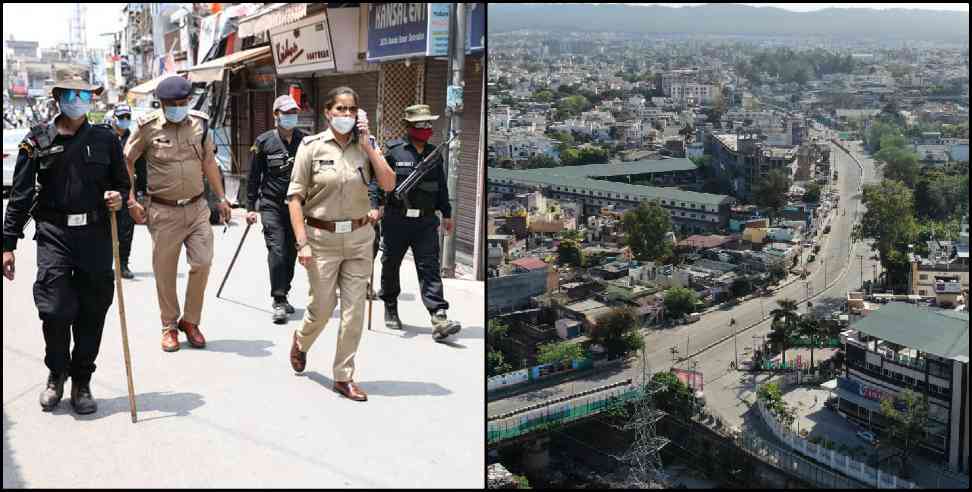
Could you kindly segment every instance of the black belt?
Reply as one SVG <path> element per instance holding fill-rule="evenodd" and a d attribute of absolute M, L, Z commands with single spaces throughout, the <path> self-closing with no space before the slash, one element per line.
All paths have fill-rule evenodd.
<path fill-rule="evenodd" d="M 71 214 L 53 211 L 46 209 L 38 209 L 33 212 L 34 220 L 48 222 L 60 226 L 79 227 L 100 222 L 105 214 L 101 211 L 90 211 L 85 213 Z"/>
<path fill-rule="evenodd" d="M 397 215 L 408 218 L 417 218 L 426 217 L 431 215 L 435 215 L 436 209 L 414 209 L 419 211 L 419 215 L 416 217 L 408 217 L 408 209 L 395 207 L 387 207 L 386 205 L 386 210 L 393 212 Z"/>

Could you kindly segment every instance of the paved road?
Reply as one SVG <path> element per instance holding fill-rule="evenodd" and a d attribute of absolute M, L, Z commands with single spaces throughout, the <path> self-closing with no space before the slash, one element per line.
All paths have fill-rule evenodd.
<path fill-rule="evenodd" d="M 769 331 L 769 321 L 760 322 L 776 305 L 777 300 L 785 298 L 804 299 L 808 293 L 815 297 L 814 302 L 825 301 L 835 304 L 844 299 L 849 286 L 847 264 L 852 255 L 850 235 L 851 221 L 856 219 L 860 200 L 858 191 L 861 181 L 861 171 L 857 164 L 844 153 L 834 148 L 838 156 L 837 167 L 840 171 L 837 184 L 840 195 L 840 215 L 834 214 L 831 220 L 832 231 L 823 238 L 821 253 L 816 261 L 808 266 L 809 275 L 806 281 L 798 280 L 775 292 L 773 296 L 749 300 L 727 310 L 717 310 L 705 315 L 699 322 L 670 329 L 646 331 L 647 361 L 651 372 L 666 371 L 672 366 L 671 347 L 678 347 L 681 356 L 694 354 L 732 334 L 728 321 L 735 318 L 739 331 L 736 340 L 741 360 L 747 347 L 753 346 L 753 336 L 765 336 Z M 635 362 L 624 370 L 599 373 L 537 391 L 488 402 L 488 415 L 499 414 L 534 403 L 539 399 L 549 399 L 629 378 L 640 380 L 641 365 Z M 734 345 L 731 337 L 694 359 L 710 384 L 725 376 L 729 363 L 734 357 Z M 869 162 L 861 162 L 865 166 L 864 180 L 873 180 L 873 170 L 867 168 Z M 833 284 L 833 288 L 820 295 L 825 288 L 825 281 Z M 690 367 L 687 361 L 678 364 L 679 367 Z M 800 310 L 805 312 L 806 304 L 802 301 Z M 707 386 L 707 401 L 712 398 Z M 755 325 L 746 331 L 742 329 Z M 736 411 L 739 415 L 745 411 Z"/>
<path fill-rule="evenodd" d="M 466 327 L 449 346 L 432 342 L 428 316 L 417 295 L 417 280 L 410 259 L 402 267 L 403 293 L 399 309 L 408 330 L 403 334 L 385 330 L 380 322 L 363 336 L 357 360 L 357 379 L 370 396 L 369 403 L 350 402 L 331 391 L 337 313 L 309 354 L 307 373 L 295 377 L 287 361 L 293 332 L 306 304 L 307 276 L 299 266 L 291 299 L 299 313 L 285 326 L 271 324 L 265 247 L 259 226 L 254 226 L 223 294 L 227 300 L 215 299 L 215 292 L 245 227 L 216 228 L 216 251 L 201 325 L 209 344 L 202 352 L 185 346 L 175 354 L 163 354 L 149 253 L 150 238 L 145 227 L 136 227 L 132 267 L 139 278 L 124 283 L 139 423 L 130 422 L 116 305 L 110 310 L 92 389 L 101 409 L 94 416 L 74 416 L 66 399 L 54 413 L 42 413 L 36 400 L 46 380 L 43 341 L 31 294 L 36 268 L 33 240 L 20 241 L 16 282 L 3 282 L 3 488 L 146 488 L 341 488 L 345 487 L 482 488 L 484 481 L 484 291 L 482 282 L 445 280 L 446 295 L 454 304 L 450 314 Z M 374 320 L 383 320 L 383 304 L 374 303 Z M 181 281 L 188 270 L 184 259 L 180 267 Z"/>

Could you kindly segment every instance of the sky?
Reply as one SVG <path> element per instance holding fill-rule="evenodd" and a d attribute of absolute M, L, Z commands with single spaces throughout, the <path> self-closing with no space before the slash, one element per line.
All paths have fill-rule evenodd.
<path fill-rule="evenodd" d="M 947 10 L 969 12 L 969 3 L 865 3 L 861 4 L 843 3 L 743 3 L 743 5 L 758 7 L 774 7 L 797 12 L 804 12 L 832 8 L 855 8 L 888 9 L 895 8 L 902 9 Z M 672 7 L 692 6 L 705 5 L 705 3 L 686 3 L 682 4 L 668 3 L 654 3 L 648 5 L 658 5 Z M 643 4 L 629 4 L 633 5 L 645 5 Z"/>
<path fill-rule="evenodd" d="M 3 30 L 3 39 L 8 40 L 12 34 L 16 40 L 38 41 L 41 48 L 54 47 L 58 42 L 68 42 L 69 23 L 75 4 L 35 3 L 10 3 L 4 2 L 2 8 Z M 122 27 L 121 13 L 124 3 L 85 3 L 86 13 L 85 18 L 88 47 L 106 47 L 110 42 L 111 37 L 98 35 L 102 33 L 119 31 Z M 38 24 L 43 23 L 42 29 Z"/>

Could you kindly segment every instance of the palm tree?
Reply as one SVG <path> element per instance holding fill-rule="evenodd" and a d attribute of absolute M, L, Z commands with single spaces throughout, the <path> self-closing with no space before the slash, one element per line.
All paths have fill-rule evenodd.
<path fill-rule="evenodd" d="M 770 313 L 773 319 L 771 332 L 769 338 L 774 344 L 780 345 L 784 366 L 786 361 L 785 355 L 787 341 L 797 329 L 799 317 L 797 300 L 789 299 L 782 299 L 777 301 L 779 308 L 772 310 Z"/>
<path fill-rule="evenodd" d="M 800 334 L 809 338 L 811 345 L 811 370 L 815 366 L 814 359 L 814 350 L 817 340 L 819 340 L 827 334 L 827 327 L 822 324 L 817 318 L 811 315 L 807 315 L 800 319 L 798 329 Z"/>

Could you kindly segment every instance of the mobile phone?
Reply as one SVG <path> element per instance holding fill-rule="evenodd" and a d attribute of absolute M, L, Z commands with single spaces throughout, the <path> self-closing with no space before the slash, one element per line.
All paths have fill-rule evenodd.
<path fill-rule="evenodd" d="M 358 141 L 358 135 L 359 133 L 357 125 L 358 121 L 362 119 L 366 119 L 366 112 L 359 108 L 356 114 L 355 125 L 352 130 L 353 134 L 353 141 L 356 142 Z"/>

